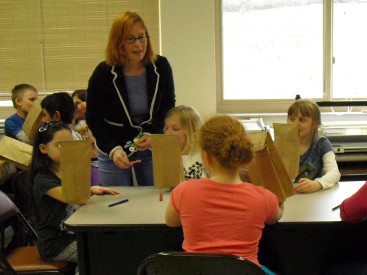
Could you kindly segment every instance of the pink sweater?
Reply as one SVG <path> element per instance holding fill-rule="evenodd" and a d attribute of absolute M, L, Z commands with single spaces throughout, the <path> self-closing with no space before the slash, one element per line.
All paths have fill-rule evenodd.
<path fill-rule="evenodd" d="M 249 183 L 235 184 L 224 184 L 214 182 L 207 178 L 203 178 L 196 180 L 189 180 L 181 183 L 172 191 L 171 200 L 173 206 L 179 215 L 183 228 L 184 235 L 183 250 L 191 252 L 206 252 L 232 254 L 244 257 L 259 265 L 257 257 L 259 240 L 260 240 L 265 223 L 271 220 L 275 217 L 278 206 L 278 201 L 275 195 L 262 187 L 255 186 Z"/>
<path fill-rule="evenodd" d="M 357 192 L 350 197 L 344 200 L 341 205 L 340 208 L 340 215 L 341 219 L 350 222 L 358 222 L 362 220 L 363 218 L 367 216 L 367 181 Z"/>

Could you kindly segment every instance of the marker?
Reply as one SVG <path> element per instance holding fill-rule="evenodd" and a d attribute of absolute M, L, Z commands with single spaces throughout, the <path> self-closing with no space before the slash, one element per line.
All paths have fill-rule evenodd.
<path fill-rule="evenodd" d="M 334 211 L 340 208 L 340 205 L 338 205 L 334 207 L 333 206 L 332 211 Z"/>
<path fill-rule="evenodd" d="M 124 200 L 119 201 L 111 204 L 107 206 L 110 207 L 111 207 L 121 204 L 128 202 L 128 199 L 124 199 Z"/>
<path fill-rule="evenodd" d="M 131 161 L 130 164 L 133 165 L 137 163 L 140 163 L 142 161 L 140 160 L 134 160 L 136 161 Z"/>

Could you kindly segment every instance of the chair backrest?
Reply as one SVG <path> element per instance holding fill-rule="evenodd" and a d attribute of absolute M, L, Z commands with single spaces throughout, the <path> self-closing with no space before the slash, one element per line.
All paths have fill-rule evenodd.
<path fill-rule="evenodd" d="M 24 216 L 11 199 L 4 193 L 0 190 L 0 222 L 2 222 L 14 216 L 17 216 L 20 221 L 25 227 L 27 233 L 32 239 L 36 241 L 38 237 L 37 234 Z"/>
<path fill-rule="evenodd" d="M 28 172 L 24 170 L 20 171 L 19 171 L 12 176 L 11 183 L 12 190 L 14 194 L 14 202 L 17 207 L 26 218 L 28 217 L 28 210 L 27 212 L 29 201 L 29 193 L 32 192 L 31 188 L 28 182 Z"/>
<path fill-rule="evenodd" d="M 17 215 L 17 208 L 8 196 L 0 190 L 0 222 L 2 222 L 16 215 Z"/>
<path fill-rule="evenodd" d="M 244 258 L 237 256 L 225 254 L 191 253 L 193 252 L 180 252 L 163 252 L 151 255 L 144 259 L 139 268 L 137 274 L 140 275 L 166 275 L 170 274 L 181 275 L 220 275 L 225 274 L 248 275 L 265 275 L 264 271 L 258 266 L 252 262 Z"/>

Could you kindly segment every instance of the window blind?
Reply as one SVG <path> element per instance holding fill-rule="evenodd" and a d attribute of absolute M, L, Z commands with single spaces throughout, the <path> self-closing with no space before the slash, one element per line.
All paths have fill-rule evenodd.
<path fill-rule="evenodd" d="M 58 91 L 71 91 L 87 87 L 88 80 L 97 64 L 105 59 L 105 49 L 111 24 L 117 15 L 128 10 L 134 11 L 141 15 L 147 25 L 155 51 L 159 54 L 159 0 L 65 0 L 12 0 L 0 2 L 1 29 L 0 36 L 0 93 L 7 96 L 14 86 L 21 83 L 28 83 L 33 85 L 42 93 L 52 93 Z"/>

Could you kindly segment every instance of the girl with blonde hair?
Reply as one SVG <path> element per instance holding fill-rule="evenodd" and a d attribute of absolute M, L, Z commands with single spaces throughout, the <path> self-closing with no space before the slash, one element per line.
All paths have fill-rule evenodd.
<path fill-rule="evenodd" d="M 164 130 L 165 134 L 177 135 L 179 138 L 181 149 L 182 154 L 182 158 L 184 169 L 185 179 L 205 177 L 205 171 L 204 171 L 200 154 L 200 149 L 198 141 L 198 134 L 201 124 L 201 119 L 200 115 L 197 110 L 190 106 L 185 105 L 181 105 L 173 108 L 168 112 L 165 121 L 165 126 Z"/>

